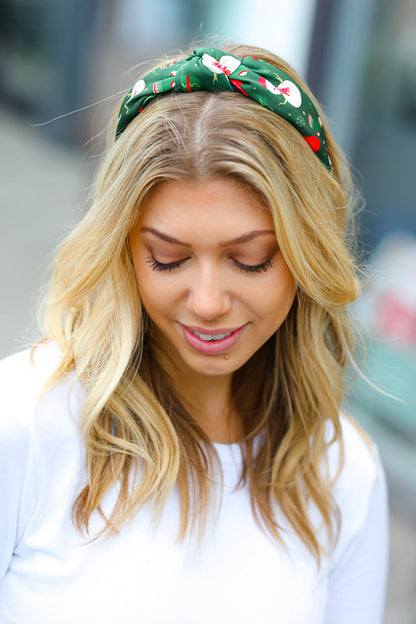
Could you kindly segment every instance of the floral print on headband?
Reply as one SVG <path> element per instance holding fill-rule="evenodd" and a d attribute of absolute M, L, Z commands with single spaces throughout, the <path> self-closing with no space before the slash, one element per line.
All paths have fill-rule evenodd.
<path fill-rule="evenodd" d="M 302 88 L 287 74 L 268 63 L 253 56 L 239 58 L 214 48 L 198 48 L 188 57 L 162 66 L 144 76 L 136 83 L 123 100 L 120 110 L 116 134 L 116 140 L 129 124 L 144 108 L 155 97 L 172 92 L 215 91 L 236 91 L 246 96 L 279 115 L 294 126 L 303 137 L 327 169 L 331 170 L 331 161 L 328 154 L 325 134 L 321 119 L 312 101 Z"/>

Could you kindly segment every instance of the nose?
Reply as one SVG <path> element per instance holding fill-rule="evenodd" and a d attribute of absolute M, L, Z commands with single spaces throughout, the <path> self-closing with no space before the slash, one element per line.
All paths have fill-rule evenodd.
<path fill-rule="evenodd" d="M 205 269 L 197 272 L 188 293 L 187 304 L 188 309 L 193 313 L 193 315 L 207 321 L 211 320 L 224 315 L 231 309 L 232 302 L 231 295 L 226 285 L 222 283 L 221 276 L 210 268 Z"/>

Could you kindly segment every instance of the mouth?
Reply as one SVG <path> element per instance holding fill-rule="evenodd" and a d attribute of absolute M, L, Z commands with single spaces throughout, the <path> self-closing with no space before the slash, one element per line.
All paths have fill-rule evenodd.
<path fill-rule="evenodd" d="M 247 324 L 237 328 L 229 329 L 222 329 L 208 330 L 201 328 L 190 327 L 180 324 L 182 330 L 185 338 L 189 345 L 199 352 L 213 355 L 223 353 L 232 347 L 237 342 L 247 326 Z"/>
<path fill-rule="evenodd" d="M 229 336 L 237 330 L 232 330 L 224 333 L 210 334 L 199 332 L 197 330 L 189 328 L 192 333 L 201 339 L 205 341 L 216 341 L 221 340 Z"/>

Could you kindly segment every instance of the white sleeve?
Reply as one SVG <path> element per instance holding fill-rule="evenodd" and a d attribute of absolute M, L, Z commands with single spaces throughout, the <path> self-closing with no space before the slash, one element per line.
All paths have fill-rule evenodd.
<path fill-rule="evenodd" d="M 353 536 L 343 549 L 330 575 L 328 591 L 328 600 L 325 624 L 381 624 L 383 619 L 385 593 L 388 562 L 388 515 L 387 492 L 385 477 L 382 465 L 378 463 L 377 477 L 374 482 L 368 500 L 367 509 L 359 530 Z"/>
<path fill-rule="evenodd" d="M 36 489 L 35 463 L 34 450 L 30 429 L 27 425 L 24 418 L 20 419 L 19 404 L 28 391 L 23 380 L 15 375 L 14 364 L 16 357 L 10 360 L 13 366 L 9 366 L 9 361 L 3 361 L 0 366 L 0 393 L 1 398 L 0 411 L 0 582 L 7 570 L 15 547 L 21 539 L 35 507 L 37 498 Z"/>

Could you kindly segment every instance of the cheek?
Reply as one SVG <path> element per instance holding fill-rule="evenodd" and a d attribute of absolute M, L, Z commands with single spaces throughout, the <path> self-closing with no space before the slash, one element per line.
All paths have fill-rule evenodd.
<path fill-rule="evenodd" d="M 147 260 L 150 254 L 143 246 L 138 243 L 134 236 L 130 236 L 130 247 L 132 254 L 132 258 L 133 266 L 136 277 L 139 297 L 142 305 L 155 323 L 158 325 L 173 307 L 173 298 L 170 285 L 169 275 L 163 275 L 162 273 L 152 270 L 151 266 Z"/>
<path fill-rule="evenodd" d="M 163 316 L 168 316 L 176 310 L 179 293 L 178 285 L 173 283 L 172 276 L 168 275 L 152 270 L 147 264 L 143 265 L 136 262 L 135 269 L 138 287 L 139 296 L 142 303 L 149 315 L 156 323 Z"/>
<path fill-rule="evenodd" d="M 286 317 L 289 312 L 294 300 L 296 293 L 296 287 L 295 282 L 289 270 L 279 272 L 265 290 L 262 297 L 259 292 L 257 300 L 260 304 L 260 311 L 265 319 L 269 320 L 271 326 L 279 327 Z"/>
<path fill-rule="evenodd" d="M 139 296 L 144 307 L 151 316 L 160 313 L 169 302 L 169 298 L 165 290 L 161 289 L 157 280 L 149 279 L 147 278 L 149 277 L 140 273 L 137 276 Z"/>

